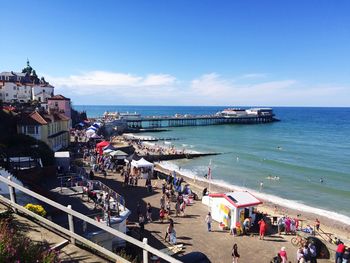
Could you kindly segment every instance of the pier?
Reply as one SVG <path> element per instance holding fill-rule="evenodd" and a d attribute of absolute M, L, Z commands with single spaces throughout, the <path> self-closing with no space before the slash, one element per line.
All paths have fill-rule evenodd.
<path fill-rule="evenodd" d="M 261 116 L 257 115 L 251 116 L 231 117 L 212 115 L 204 115 L 188 116 L 148 116 L 130 119 L 126 120 L 128 128 L 136 128 L 140 129 L 145 128 L 157 128 L 172 127 L 195 126 L 222 125 L 225 124 L 251 124 L 268 123 L 278 121 L 273 115 Z"/>

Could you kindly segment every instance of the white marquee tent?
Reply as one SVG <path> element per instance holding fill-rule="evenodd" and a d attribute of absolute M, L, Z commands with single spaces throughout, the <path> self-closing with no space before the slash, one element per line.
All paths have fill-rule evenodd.
<path fill-rule="evenodd" d="M 135 161 L 137 160 L 132 160 L 131 163 L 131 167 L 133 168 L 140 169 L 141 173 L 140 174 L 142 179 L 147 179 L 148 177 L 153 175 L 153 172 L 154 164 L 149 162 L 143 158 L 139 159 L 141 160 Z"/>

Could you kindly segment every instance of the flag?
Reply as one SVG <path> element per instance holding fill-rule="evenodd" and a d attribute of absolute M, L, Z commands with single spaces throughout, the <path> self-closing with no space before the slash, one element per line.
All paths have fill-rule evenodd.
<path fill-rule="evenodd" d="M 211 159 L 208 166 L 208 170 L 207 179 L 210 180 L 212 179 L 211 168 Z"/>

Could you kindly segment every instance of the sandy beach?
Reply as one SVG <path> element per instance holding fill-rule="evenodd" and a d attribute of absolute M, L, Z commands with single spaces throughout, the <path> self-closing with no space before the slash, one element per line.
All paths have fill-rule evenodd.
<path fill-rule="evenodd" d="M 289 207 L 276 204 L 263 199 L 260 200 L 263 201 L 263 204 L 258 206 L 258 210 L 269 215 L 276 215 L 278 216 L 283 215 L 287 215 L 291 217 L 297 217 L 299 214 L 300 219 L 304 221 L 303 225 L 309 225 L 313 226 L 316 218 L 318 218 L 321 222 L 321 229 L 328 233 L 332 233 L 339 238 L 348 242 L 349 242 L 350 238 L 350 224 L 347 225 L 334 219 L 331 219 L 327 217 L 318 215 L 312 213 L 289 208 Z M 177 172 L 179 176 L 181 176 L 185 178 L 186 183 L 190 184 L 192 188 L 197 189 L 196 193 L 197 192 L 201 193 L 204 187 L 209 187 L 209 181 L 204 178 L 198 178 L 196 179 L 188 177 L 185 175 Z M 232 187 L 228 188 L 211 182 L 211 193 L 221 193 L 235 191 L 239 190 Z M 166 174 L 173 172 L 161 166 L 161 164 L 156 164 L 157 169 L 161 170 Z"/>
<path fill-rule="evenodd" d="M 265 240 L 259 240 L 258 235 L 234 237 L 227 232 L 219 230 L 218 223 L 214 222 L 213 227 L 215 231 L 208 233 L 205 226 L 204 219 L 208 211 L 208 207 L 202 204 L 200 200 L 196 200 L 195 204 L 187 207 L 185 216 L 174 218 L 179 243 L 184 245 L 183 253 L 188 253 L 194 251 L 200 251 L 204 253 L 214 262 L 232 262 L 231 255 L 231 251 L 233 243 L 238 243 L 242 255 L 241 262 L 270 262 L 271 258 L 280 250 L 281 246 L 286 247 L 290 260 L 295 263 L 296 257 L 296 248 L 290 243 L 291 235 L 279 235 L 274 232 L 267 236 Z M 163 237 L 167 224 L 157 221 L 159 213 L 159 202 L 161 195 L 161 191 L 159 188 L 164 181 L 160 174 L 166 175 L 173 172 L 161 166 L 161 163 L 155 163 L 155 169 L 158 173 L 158 179 L 154 179 L 153 185 L 157 186 L 152 194 L 146 193 L 143 180 L 138 180 L 141 187 L 133 188 L 121 188 L 122 177 L 118 174 L 110 173 L 109 178 L 116 183 L 117 189 L 125 198 L 130 207 L 131 211 L 135 211 L 137 202 L 141 202 L 145 208 L 146 204 L 149 203 L 156 209 L 153 213 L 156 222 L 145 224 L 146 236 L 150 239 L 150 243 L 160 249 L 170 245 L 164 241 Z M 287 215 L 291 217 L 299 217 L 303 224 L 313 226 L 316 218 L 319 218 L 321 222 L 321 229 L 327 233 L 331 233 L 345 241 L 350 238 L 349 232 L 350 226 L 334 220 L 282 206 L 278 206 L 263 199 L 263 204 L 257 207 L 258 211 L 270 216 L 274 216 Z M 176 176 L 182 176 L 187 184 L 189 184 L 192 190 L 201 197 L 202 190 L 206 187 L 208 188 L 209 181 L 202 178 L 198 179 L 187 177 L 179 172 Z M 219 185 L 211 184 L 210 188 L 211 192 L 222 193 L 237 190 L 230 188 L 225 188 Z M 135 213 L 133 213 L 130 219 L 136 223 Z M 330 262 L 325 259 L 321 259 L 317 262 Z M 331 251 L 335 246 L 330 245 Z M 181 253 L 177 257 L 181 258 Z M 105 179 L 100 178 L 101 182 Z"/>

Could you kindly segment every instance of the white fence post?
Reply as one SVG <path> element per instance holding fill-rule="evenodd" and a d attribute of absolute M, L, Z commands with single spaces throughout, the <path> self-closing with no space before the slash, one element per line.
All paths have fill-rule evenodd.
<path fill-rule="evenodd" d="M 68 220 L 69 226 L 69 230 L 74 233 L 74 226 L 73 217 L 72 215 L 68 213 Z M 72 236 L 71 238 L 71 242 L 74 246 L 75 244 L 75 240 Z M 72 205 L 68 205 L 67 207 L 68 209 L 72 209 L 71 206 Z"/>
<path fill-rule="evenodd" d="M 9 190 L 10 198 L 11 202 L 16 203 L 16 202 L 15 188 L 14 187 L 9 185 L 8 188 L 9 186 Z M 12 176 L 8 176 L 8 178 L 11 182 L 12 180 Z M 17 213 L 17 209 L 13 208 L 15 209 L 13 209 L 15 213 Z"/>
<path fill-rule="evenodd" d="M 148 263 L 148 251 L 145 249 L 143 249 L 143 263 Z M 143 238 L 143 244 L 147 245 L 148 241 L 147 238 Z"/>

